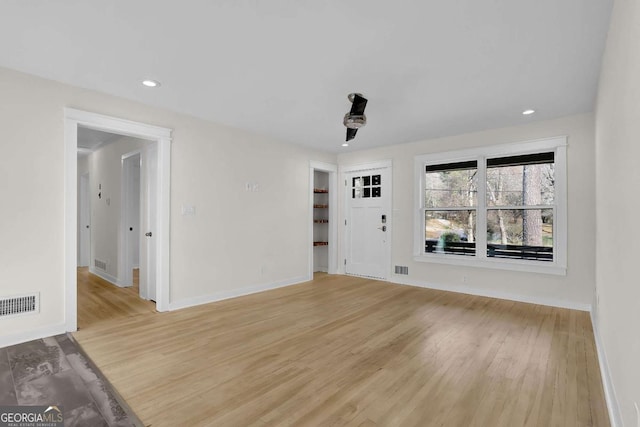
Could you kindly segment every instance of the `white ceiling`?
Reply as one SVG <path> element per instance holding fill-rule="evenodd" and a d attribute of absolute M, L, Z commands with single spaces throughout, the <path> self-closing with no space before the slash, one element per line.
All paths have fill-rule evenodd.
<path fill-rule="evenodd" d="M 103 145 L 105 145 L 123 137 L 120 135 L 102 131 L 79 127 L 77 138 L 79 148 L 92 151 Z"/>
<path fill-rule="evenodd" d="M 341 119 L 351 106 L 346 97 L 349 92 L 362 92 L 368 99 L 366 128 L 361 129 L 349 150 L 394 144 L 592 111 L 612 0 L 396 0 L 392 1 L 372 0 L 198 0 L 174 1 L 140 0 L 90 0 L 44 1 L 2 0 L 0 7 L 0 66 L 135 100 L 328 151 L 339 152 L 346 133 Z M 148 77 L 163 83 L 159 89 L 146 89 L 139 82 Z M 520 115 L 525 108 L 537 109 L 533 117 Z"/>
<path fill-rule="evenodd" d="M 78 155 L 81 156 L 87 155 L 101 147 L 117 140 L 123 136 L 116 134 L 80 127 L 79 126 L 77 137 Z"/>

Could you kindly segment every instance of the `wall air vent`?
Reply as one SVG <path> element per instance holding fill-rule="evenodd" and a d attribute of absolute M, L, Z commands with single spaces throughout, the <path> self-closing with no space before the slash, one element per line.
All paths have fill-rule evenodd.
<path fill-rule="evenodd" d="M 408 275 L 408 266 L 395 266 L 395 274 L 404 275 Z"/>
<path fill-rule="evenodd" d="M 99 259 L 94 259 L 94 266 L 99 269 L 106 272 L 107 266 L 106 262 L 98 260 Z"/>
<path fill-rule="evenodd" d="M 26 314 L 38 313 L 40 308 L 39 299 L 39 293 L 32 293 L 18 296 L 6 297 L 0 298 L 0 317 L 8 317 Z"/>

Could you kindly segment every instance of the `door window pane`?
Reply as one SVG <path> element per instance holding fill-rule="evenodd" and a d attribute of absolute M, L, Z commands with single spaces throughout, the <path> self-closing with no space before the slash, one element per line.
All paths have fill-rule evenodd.
<path fill-rule="evenodd" d="M 381 175 L 370 175 L 368 176 L 356 177 L 352 178 L 352 198 L 362 198 L 381 197 L 381 188 L 379 187 L 381 184 Z"/>

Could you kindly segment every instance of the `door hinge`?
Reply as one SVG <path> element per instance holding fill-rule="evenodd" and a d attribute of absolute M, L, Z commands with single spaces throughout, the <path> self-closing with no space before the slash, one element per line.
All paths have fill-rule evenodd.
<path fill-rule="evenodd" d="M 347 221 L 345 218 L 344 224 L 345 222 L 345 227 L 347 225 Z"/>
<path fill-rule="evenodd" d="M 344 184 L 346 188 L 347 184 L 347 180 L 345 178 L 345 184 Z"/>
<path fill-rule="evenodd" d="M 344 259 L 344 264 L 346 267 L 346 261 L 348 260 Z"/>

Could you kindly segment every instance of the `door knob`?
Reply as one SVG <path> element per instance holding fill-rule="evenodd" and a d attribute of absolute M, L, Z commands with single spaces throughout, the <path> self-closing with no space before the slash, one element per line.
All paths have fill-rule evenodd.
<path fill-rule="evenodd" d="M 384 231 L 382 232 L 386 232 L 386 225 L 382 225 L 384 226 L 378 227 L 378 229 Z"/>
<path fill-rule="evenodd" d="M 149 232 L 145 233 L 145 236 L 150 237 L 152 237 L 152 232 Z"/>

